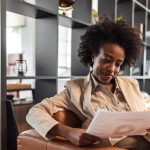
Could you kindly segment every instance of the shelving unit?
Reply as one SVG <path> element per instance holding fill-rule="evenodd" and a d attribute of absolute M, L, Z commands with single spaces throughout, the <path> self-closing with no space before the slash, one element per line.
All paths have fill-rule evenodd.
<path fill-rule="evenodd" d="M 6 6 L 7 11 L 13 12 L 24 16 L 34 18 L 36 26 L 35 48 L 36 46 L 35 55 L 35 71 L 36 69 L 35 75 L 27 76 L 23 77 L 9 76 L 8 75 L 7 80 L 13 80 L 22 79 L 20 80 L 35 79 L 35 98 L 34 102 L 36 103 L 47 97 L 55 95 L 58 91 L 64 82 L 72 78 L 76 78 L 76 76 L 83 76 L 87 75 L 89 71 L 89 67 L 85 68 L 81 63 L 80 65 L 79 59 L 77 55 L 77 51 L 80 40 L 80 37 L 85 30 L 91 23 L 92 0 L 84 1 L 86 0 L 77 0 L 73 7 L 72 17 L 68 17 L 58 13 L 59 0 L 45 0 L 43 1 L 39 0 L 35 0 L 35 3 L 29 3 L 24 1 L 14 0 L 7 0 L 7 8 Z M 58 45 L 59 35 L 58 28 L 59 30 L 59 25 L 64 26 L 71 29 L 72 34 L 71 35 L 71 74 L 66 76 L 58 76 Z M 84 14 L 82 11 L 84 8 Z"/>
<path fill-rule="evenodd" d="M 20 0 L 6 0 L 6 11 L 12 12 L 26 17 L 33 18 L 30 20 L 34 20 L 35 28 L 35 74 L 27 75 L 23 77 L 18 77 L 10 74 L 10 75 L 6 77 L 6 81 L 30 81 L 35 81 L 34 90 L 34 100 L 32 104 L 31 101 L 17 101 L 13 103 L 13 106 L 19 132 L 31 128 L 25 121 L 25 117 L 30 108 L 36 103 L 40 102 L 44 98 L 53 96 L 59 91 L 61 91 L 66 81 L 76 77 L 77 76 L 84 76 L 89 72 L 89 68 L 85 68 L 79 63 L 79 59 L 77 56 L 77 50 L 80 39 L 80 36 L 91 23 L 91 10 L 92 0 L 84 1 L 86 0 L 77 0 L 73 7 L 74 9 L 71 17 L 64 16 L 58 13 L 59 0 L 35 0 L 35 3 L 30 3 Z M 58 56 L 59 46 L 58 48 L 59 40 L 59 25 L 64 26 L 71 29 L 72 34 L 71 35 L 71 57 L 70 64 L 71 62 L 70 74 L 65 76 L 61 75 L 58 75 Z M 29 42 L 34 42 L 31 38 L 27 41 L 32 40 Z M 81 12 L 84 8 L 84 13 Z M 28 38 L 28 36 L 25 37 Z"/>
<path fill-rule="evenodd" d="M 87 1 L 83 0 L 77 0 L 73 7 L 72 17 L 65 16 L 58 13 L 59 0 L 46 0 L 44 1 L 36 0 L 36 4 L 31 4 L 27 2 L 14 0 L 7 0 L 7 11 L 14 12 L 26 16 L 34 18 L 36 23 L 36 50 L 35 54 L 36 60 L 35 65 L 36 71 L 35 76 L 28 76 L 19 78 L 19 79 L 35 79 L 35 103 L 40 102 L 43 98 L 48 97 L 55 95 L 58 91 L 60 82 L 62 80 L 66 81 L 67 80 L 80 77 L 87 75 L 89 71 L 89 67 L 85 68 L 79 61 L 77 54 L 78 45 L 80 41 L 80 36 L 91 23 L 92 0 Z M 129 68 L 125 69 L 123 75 L 127 75 L 131 76 L 139 81 L 140 86 L 141 90 L 149 91 L 146 85 L 149 80 L 150 76 L 149 66 L 150 54 L 150 19 L 149 0 L 140 1 L 142 0 L 100 0 L 98 2 L 98 12 L 103 13 L 109 16 L 113 19 L 115 19 L 119 16 L 123 16 L 132 26 L 139 24 L 144 25 L 143 40 L 144 46 L 144 51 L 142 56 L 137 63 L 136 68 Z M 64 26 L 71 29 L 72 34 L 71 35 L 71 74 L 66 76 L 58 76 L 58 38 L 59 34 L 58 25 Z M 10 80 L 17 79 L 19 77 L 12 76 L 8 76 L 7 79 Z M 84 13 L 80 13 L 83 9 L 84 5 Z"/>
<path fill-rule="evenodd" d="M 7 0 L 7 11 L 15 12 L 24 16 L 27 16 L 35 19 L 36 25 L 36 49 L 35 56 L 36 60 L 35 65 L 36 71 L 35 76 L 29 76 L 18 78 L 21 79 L 35 79 L 35 103 L 40 102 L 43 98 L 52 96 L 56 94 L 59 88 L 59 84 L 62 84 L 61 80 L 67 81 L 67 80 L 80 77 L 87 75 L 89 71 L 89 67 L 85 68 L 79 61 L 77 54 L 78 45 L 80 41 L 80 36 L 91 23 L 92 0 L 87 1 L 83 0 L 77 0 L 73 7 L 72 17 L 68 17 L 58 13 L 59 0 L 46 0 L 44 1 L 36 0 L 36 4 L 31 4 L 27 2 L 14 0 Z M 142 0 L 98 0 L 98 12 L 103 13 L 109 16 L 113 19 L 115 19 L 119 16 L 123 16 L 132 26 L 139 24 L 144 25 L 144 43 L 145 47 L 144 49 L 143 56 L 138 60 L 136 68 L 129 68 L 125 69 L 123 75 L 127 75 L 131 76 L 139 81 L 140 86 L 141 90 L 149 92 L 146 85 L 149 80 L 150 72 L 146 71 L 149 69 L 150 51 L 150 37 L 148 34 L 148 30 L 150 33 L 150 15 L 149 4 L 148 0 L 140 1 Z M 72 34 L 71 35 L 71 74 L 66 76 L 58 76 L 58 42 L 59 31 L 58 29 L 59 25 L 64 26 L 71 29 Z M 8 80 L 19 79 L 15 76 L 8 76 L 7 78 Z M 84 13 L 80 13 L 83 9 L 84 6 Z"/>
<path fill-rule="evenodd" d="M 138 26 L 140 28 L 144 27 L 143 34 L 143 38 L 144 50 L 142 55 L 140 59 L 138 59 L 138 60 L 135 67 L 128 69 L 130 68 L 125 69 L 125 70 L 123 73 L 123 75 L 127 75 L 132 77 L 138 80 L 139 81 L 140 89 L 149 93 L 150 95 L 149 85 L 148 87 L 150 80 L 150 36 L 150 1 L 148 0 L 103 0 L 99 0 L 98 11 L 99 13 L 103 13 L 109 16 L 110 18 L 115 20 L 117 17 L 121 16 L 130 24 L 134 27 Z"/>

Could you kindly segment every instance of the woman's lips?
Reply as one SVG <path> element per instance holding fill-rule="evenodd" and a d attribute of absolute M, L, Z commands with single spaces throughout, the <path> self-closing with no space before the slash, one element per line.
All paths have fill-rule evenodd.
<path fill-rule="evenodd" d="M 113 75 L 111 75 L 107 73 L 101 73 L 102 78 L 106 79 L 104 80 L 109 80 L 113 78 Z"/>

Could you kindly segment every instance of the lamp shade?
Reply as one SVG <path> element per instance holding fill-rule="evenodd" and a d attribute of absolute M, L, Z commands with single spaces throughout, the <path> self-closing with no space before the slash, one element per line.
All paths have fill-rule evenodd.
<path fill-rule="evenodd" d="M 70 10 L 73 10 L 72 6 L 75 2 L 75 0 L 59 0 L 59 8 L 63 13 L 63 15 L 66 15 L 66 12 Z"/>
<path fill-rule="evenodd" d="M 7 10 L 7 16 L 6 14 L 7 18 L 7 27 L 16 27 L 25 26 L 25 16 L 20 15 L 15 13 L 9 12 Z"/>

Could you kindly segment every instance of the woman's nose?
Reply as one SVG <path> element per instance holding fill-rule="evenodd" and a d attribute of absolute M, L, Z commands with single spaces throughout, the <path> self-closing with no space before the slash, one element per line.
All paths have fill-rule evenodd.
<path fill-rule="evenodd" d="M 114 72 L 116 69 L 116 67 L 114 63 L 110 64 L 109 63 L 108 69 L 109 71 Z"/>

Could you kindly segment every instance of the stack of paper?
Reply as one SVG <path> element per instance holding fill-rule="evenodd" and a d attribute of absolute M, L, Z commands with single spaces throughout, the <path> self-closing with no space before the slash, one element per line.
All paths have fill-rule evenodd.
<path fill-rule="evenodd" d="M 125 136 L 132 135 L 143 135 L 147 133 L 146 129 L 150 128 L 150 111 L 140 112 L 110 112 L 99 109 L 93 119 L 86 132 L 90 134 L 92 134 L 98 136 L 102 138 L 115 137 Z"/>

